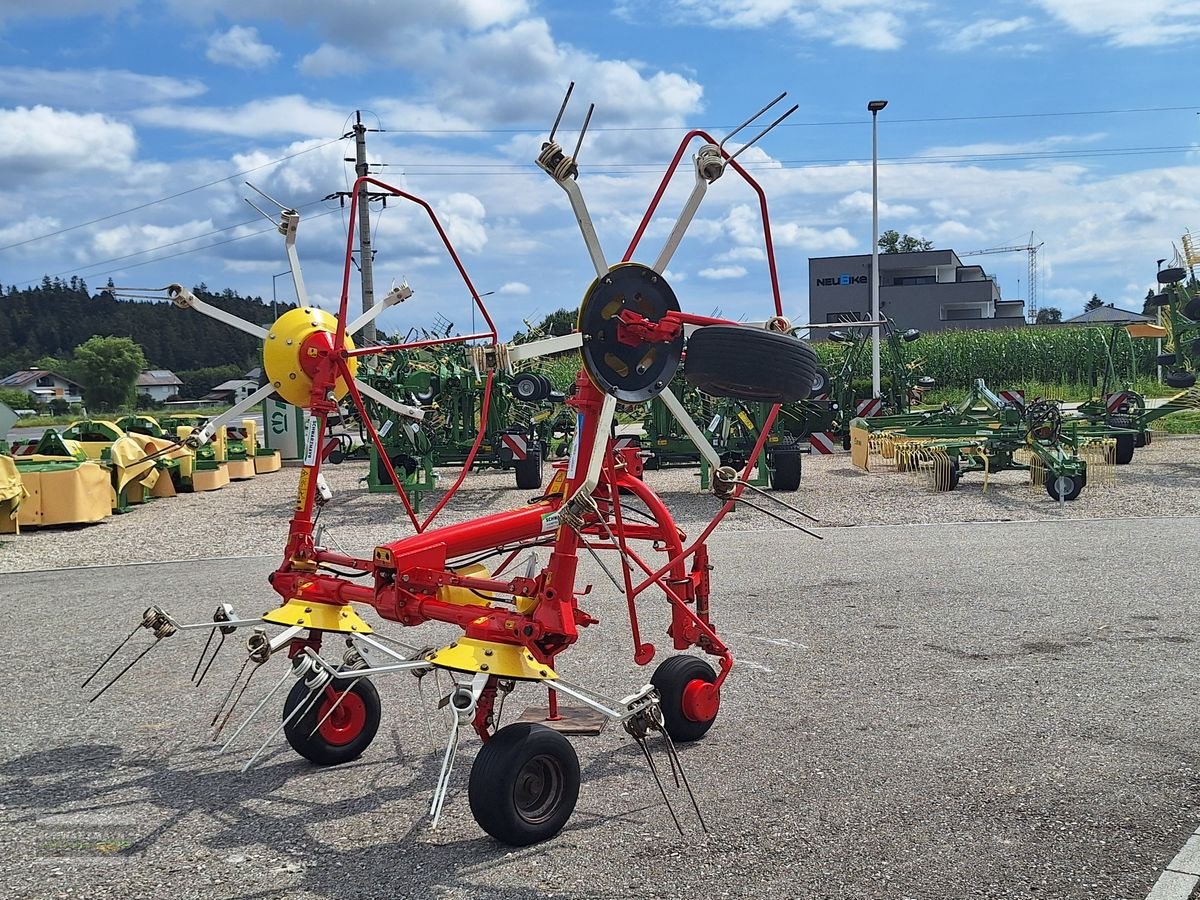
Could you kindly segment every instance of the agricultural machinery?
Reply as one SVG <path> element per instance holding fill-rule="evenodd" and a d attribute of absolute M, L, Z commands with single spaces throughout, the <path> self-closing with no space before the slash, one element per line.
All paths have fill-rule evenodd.
<path fill-rule="evenodd" d="M 674 743 L 701 739 L 715 721 L 734 658 L 713 624 L 708 537 L 737 502 L 760 508 L 745 496 L 747 472 L 725 466 L 676 398 L 663 390 L 680 366 L 685 326 L 696 326 L 687 340 L 686 378 L 709 395 L 772 404 L 753 455 L 765 446 L 779 404 L 805 398 L 811 388 L 816 358 L 783 316 L 764 193 L 735 158 L 796 108 L 784 113 L 733 154 L 702 130 L 686 134 L 620 262 L 608 264 L 577 181 L 585 122 L 571 156 L 554 139 L 570 90 L 536 163 L 569 198 L 595 273 L 580 302 L 577 332 L 519 345 L 500 344 L 491 318 L 428 202 L 366 175 L 354 184 L 415 204 L 430 219 L 487 327 L 440 343 L 465 343 L 486 384 L 479 421 L 486 421 L 492 381 L 518 363 L 549 353 L 578 352 L 581 367 L 567 402 L 578 418 L 570 452 L 538 499 L 516 509 L 436 528 L 435 517 L 461 484 L 484 439 L 481 428 L 455 484 L 424 519 L 417 518 L 364 406 L 364 385 L 355 377 L 364 356 L 415 349 L 411 344 L 357 348 L 351 335 L 386 308 L 386 299 L 351 322 L 347 314 L 356 208 L 350 207 L 341 306 L 337 317 L 310 307 L 298 280 L 300 305 L 262 331 L 267 388 L 311 411 L 297 496 L 282 561 L 269 580 L 281 603 L 261 616 L 242 618 L 223 602 L 209 622 L 185 623 L 158 606 L 148 608 L 126 641 L 144 631 L 154 640 L 92 695 L 101 695 L 150 649 L 181 630 L 209 632 L 194 678 L 202 681 L 228 634 L 249 629 L 246 655 L 213 722 L 221 733 L 257 672 L 272 658 L 287 657 L 286 670 L 224 744 L 233 744 L 270 698 L 287 688 L 280 723 L 247 767 L 281 729 L 296 752 L 320 766 L 345 762 L 363 754 L 381 725 L 377 678 L 401 672 L 448 682 L 439 693 L 450 724 L 429 812 L 436 826 L 445 802 L 461 733 L 472 728 L 483 743 L 471 769 L 467 799 L 478 823 L 500 842 L 521 846 L 550 838 L 566 824 L 576 804 L 581 778 L 577 754 L 559 728 L 593 732 L 604 722 L 619 723 L 640 746 L 661 789 L 649 737 L 660 735 L 677 785 L 689 789 Z M 664 274 L 707 189 L 731 168 L 758 197 L 774 311 L 764 328 L 685 313 Z M 328 431 L 340 397 L 349 397 L 390 475 L 416 534 L 380 544 L 365 557 L 328 549 L 314 520 L 325 491 L 320 467 L 337 444 Z M 647 683 L 617 700 L 567 678 L 567 651 L 598 619 L 582 607 L 581 554 L 588 554 L 626 600 L 634 663 L 647 666 L 659 653 L 640 631 L 640 615 L 648 594 L 662 594 L 669 616 L 668 640 L 676 653 L 659 664 Z M 714 466 L 712 520 L 689 541 L 658 494 L 636 476 L 637 450 L 619 450 L 612 436 L 617 404 L 642 404 L 660 395 Z M 696 139 L 692 192 L 656 259 L 648 265 L 633 260 L 673 173 Z M 358 614 L 361 607 L 400 627 L 440 621 L 461 627 L 462 636 L 431 648 L 383 638 Z M 547 689 L 547 705 L 503 725 L 504 698 L 521 684 Z M 281 225 L 294 266 L 296 212 L 284 208 Z M 121 644 L 87 680 L 92 682 L 121 650 Z M 733 132 L 738 133 L 782 99 L 782 95 Z M 716 671 L 699 655 L 682 653 L 693 648 L 717 661 Z M 168 294 L 189 303 L 182 287 L 170 286 Z"/>
<path fill-rule="evenodd" d="M 1028 470 L 1033 483 L 1042 484 L 1051 498 L 1060 501 L 1075 500 L 1088 482 L 1089 459 L 1093 467 L 1113 463 L 1116 450 L 1116 434 L 1134 435 L 1078 419 L 1066 420 L 1057 402 L 1039 399 L 1028 403 L 1007 401 L 988 389 L 982 379 L 977 379 L 961 403 L 926 413 L 854 419 L 851 423 L 853 464 L 869 471 L 873 457 L 888 462 L 898 472 L 927 472 L 936 491 L 954 491 L 963 475 L 979 470 L 987 478 L 991 473 L 1006 469 Z"/>
<path fill-rule="evenodd" d="M 1187 284 L 1188 271 L 1182 265 L 1161 269 L 1157 274 L 1157 280 L 1161 288 L 1160 292 L 1149 300 L 1150 304 L 1159 308 L 1159 322 L 1165 330 L 1166 345 L 1171 351 L 1158 357 L 1157 363 L 1167 370 L 1164 379 L 1168 386 L 1181 389 L 1191 388 L 1196 384 L 1195 361 L 1200 354 L 1200 295 L 1196 295 Z"/>

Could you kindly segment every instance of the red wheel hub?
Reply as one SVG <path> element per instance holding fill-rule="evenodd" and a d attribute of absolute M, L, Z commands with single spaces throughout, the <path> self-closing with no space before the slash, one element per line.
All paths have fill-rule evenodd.
<path fill-rule="evenodd" d="M 681 701 L 681 709 L 685 717 L 691 721 L 700 722 L 710 721 L 715 718 L 719 709 L 720 699 L 719 688 L 713 683 L 700 679 L 693 679 L 684 688 Z"/>
<path fill-rule="evenodd" d="M 346 694 L 337 705 L 333 707 L 341 693 L 330 688 L 317 713 L 317 720 L 322 722 L 317 732 L 325 742 L 337 746 L 343 746 L 354 740 L 362 731 L 366 722 L 366 709 L 363 700 L 355 693 L 351 692 Z"/>

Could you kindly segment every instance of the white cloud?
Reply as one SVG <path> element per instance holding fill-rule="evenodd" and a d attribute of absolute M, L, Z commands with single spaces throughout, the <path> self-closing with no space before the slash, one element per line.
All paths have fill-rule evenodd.
<path fill-rule="evenodd" d="M 235 25 L 225 32 L 214 33 L 208 37 L 206 56 L 212 62 L 244 69 L 261 69 L 273 64 L 280 56 L 279 52 L 273 47 L 261 41 L 256 28 Z"/>
<path fill-rule="evenodd" d="M 1125 0 L 1036 0 L 1037 4 L 1069 28 L 1085 36 L 1106 38 L 1108 43 L 1120 47 L 1146 47 L 1192 40 L 1200 35 L 1200 9 L 1193 0 L 1139 0 L 1135 4 Z"/>
<path fill-rule="evenodd" d="M 497 293 L 503 295 L 515 295 L 522 296 L 527 295 L 532 291 L 526 283 L 513 281 L 515 282 L 507 282 L 498 289 Z"/>
<path fill-rule="evenodd" d="M 839 199 L 834 209 L 836 213 L 842 215 L 857 216 L 870 215 L 872 211 L 872 196 L 869 192 L 860 190 L 851 193 Z M 890 203 L 880 198 L 878 202 L 878 209 L 881 216 L 894 218 L 909 217 L 917 214 L 917 208 L 909 204 Z"/>
<path fill-rule="evenodd" d="M 438 218 L 456 249 L 470 253 L 480 253 L 486 245 L 488 240 L 487 232 L 483 222 L 487 212 L 478 197 L 465 193 L 454 193 L 435 204 Z"/>
<path fill-rule="evenodd" d="M 346 111 L 326 104 L 315 103 L 298 94 L 256 100 L 234 107 L 216 107 L 161 105 L 151 106 L 135 112 L 134 116 L 139 122 L 164 127 L 250 137 L 260 140 L 279 136 L 296 135 L 327 138 L 341 134 L 346 120 Z"/>
<path fill-rule="evenodd" d="M 726 280 L 735 279 L 743 277 L 747 274 L 747 270 L 743 267 L 738 265 L 728 265 L 701 269 L 697 274 L 702 278 L 710 280 Z"/>
<path fill-rule="evenodd" d="M 914 17 L 929 5 L 921 0 L 674 0 L 674 8 L 678 14 L 715 28 L 766 29 L 782 25 L 791 27 L 798 35 L 827 41 L 838 46 L 853 46 L 871 50 L 893 50 L 904 44 L 905 16 Z"/>
<path fill-rule="evenodd" d="M 0 109 L 0 187 L 14 186 L 28 179 L 52 173 L 58 176 L 84 171 L 122 172 L 130 168 L 137 146 L 133 128 L 99 114 L 79 114 L 41 106 Z"/>
<path fill-rule="evenodd" d="M 350 71 L 359 64 L 359 57 L 351 49 L 325 43 L 319 46 L 316 50 L 306 55 L 299 61 L 298 68 L 303 74 L 316 77 L 329 76 L 335 76 Z"/>
<path fill-rule="evenodd" d="M 977 20 L 947 35 L 942 44 L 944 48 L 954 52 L 965 52 L 981 47 L 994 46 L 998 39 L 1031 28 L 1034 23 L 1030 17 L 1022 16 L 1017 18 L 1004 20 L 987 18 Z"/>
<path fill-rule="evenodd" d="M 110 110 L 192 98 L 206 92 L 205 84 L 195 79 L 183 80 L 171 77 L 147 75 L 125 70 L 103 69 L 62 69 L 54 70 L 34 67 L 0 66 L 0 96 L 18 103 L 35 103 L 55 107 L 83 107 Z"/>

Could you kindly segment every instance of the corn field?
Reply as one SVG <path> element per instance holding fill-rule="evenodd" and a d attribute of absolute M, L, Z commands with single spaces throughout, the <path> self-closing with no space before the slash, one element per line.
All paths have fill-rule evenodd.
<path fill-rule="evenodd" d="M 904 346 L 908 359 L 918 361 L 920 374 L 932 376 L 941 388 L 965 388 L 976 378 L 983 378 L 990 387 L 999 388 L 1026 383 L 1090 385 L 1103 379 L 1106 363 L 1105 345 L 1113 338 L 1111 328 L 1024 328 L 989 331 L 952 331 L 924 336 Z M 1113 348 L 1113 361 L 1118 382 L 1133 375 L 1134 380 L 1152 378 L 1155 373 L 1156 342 L 1152 340 L 1129 338 L 1124 331 L 1118 331 Z M 815 348 L 825 367 L 835 372 L 845 346 L 822 341 Z M 881 369 L 890 371 L 889 345 L 883 342 Z M 868 370 L 854 374 L 869 376 L 869 352 L 863 355 Z"/>

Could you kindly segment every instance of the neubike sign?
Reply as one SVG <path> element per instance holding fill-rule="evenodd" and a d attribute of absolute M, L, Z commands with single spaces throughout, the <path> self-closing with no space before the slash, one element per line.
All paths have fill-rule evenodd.
<path fill-rule="evenodd" d="M 868 284 L 868 277 L 864 275 L 858 275 L 842 274 L 837 276 L 818 278 L 815 280 L 816 286 L 843 286 L 855 284 Z"/>

